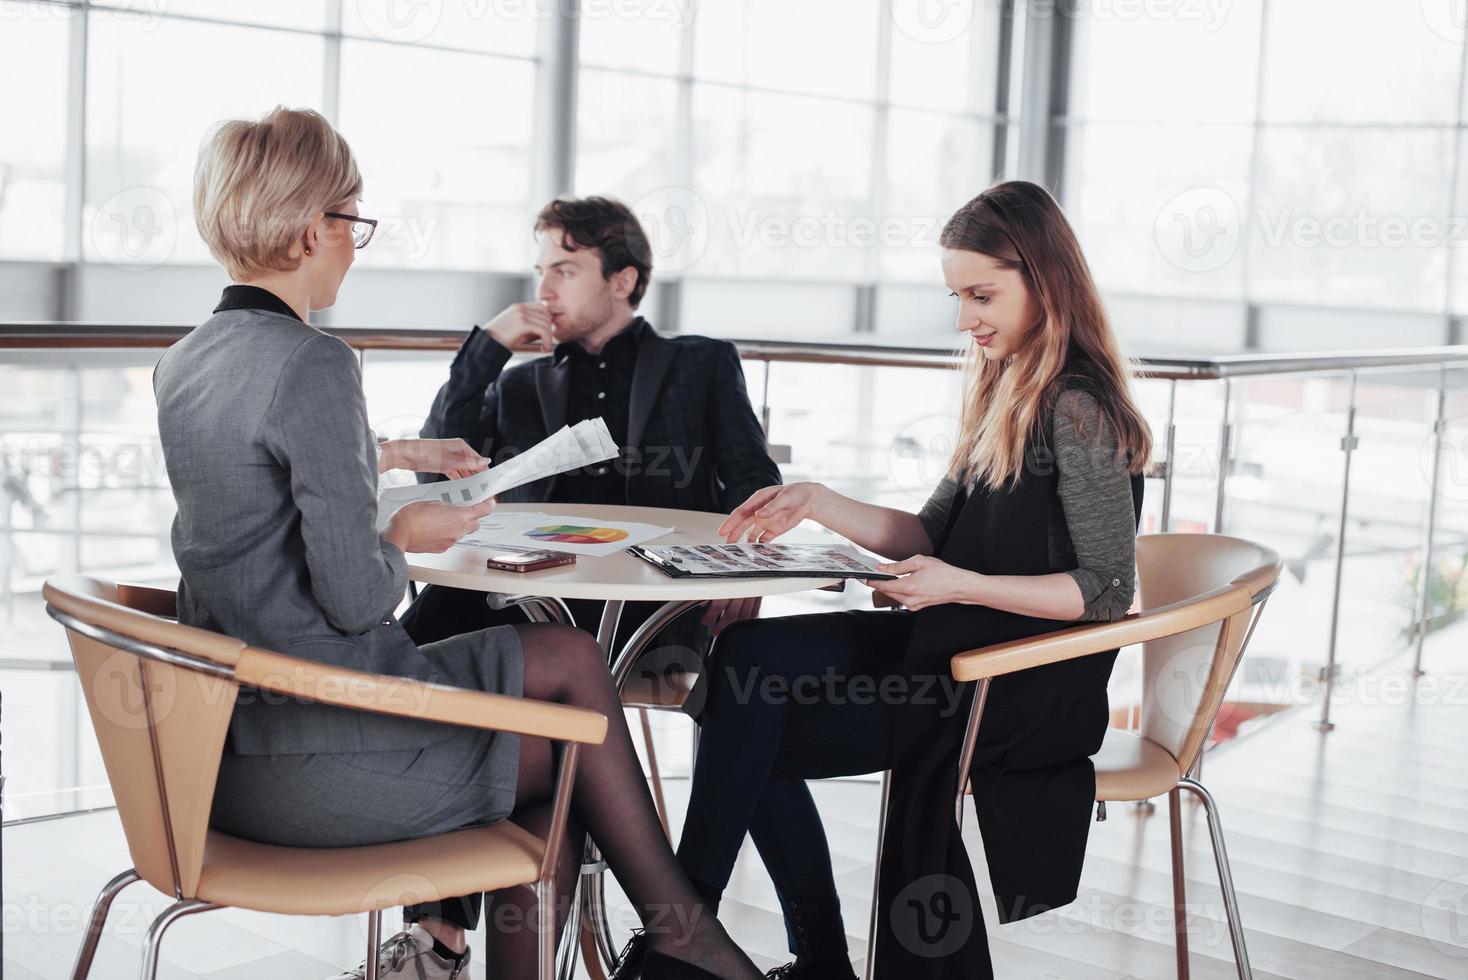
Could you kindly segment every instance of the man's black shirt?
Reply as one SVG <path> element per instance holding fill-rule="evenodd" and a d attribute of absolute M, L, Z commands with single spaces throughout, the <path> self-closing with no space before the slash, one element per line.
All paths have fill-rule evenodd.
<path fill-rule="evenodd" d="M 633 379 L 642 332 L 646 329 L 645 321 L 638 317 L 624 330 L 609 340 L 599 355 L 590 354 L 579 343 L 568 342 L 557 345 L 553 357 L 558 366 L 569 359 L 571 369 L 566 421 L 568 425 L 602 416 L 612 438 L 619 447 L 626 447 Z M 614 459 L 560 475 L 556 495 L 559 500 L 614 505 L 627 505 L 626 472 Z"/>

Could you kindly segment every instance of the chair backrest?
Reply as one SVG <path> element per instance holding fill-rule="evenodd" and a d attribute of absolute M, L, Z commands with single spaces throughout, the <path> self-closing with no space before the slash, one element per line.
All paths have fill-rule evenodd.
<path fill-rule="evenodd" d="M 1143 695 L 1141 734 L 1165 748 L 1178 762 L 1182 772 L 1187 773 L 1203 750 L 1205 741 L 1242 654 L 1253 620 L 1280 575 L 1281 563 L 1277 552 L 1240 538 L 1221 535 L 1168 533 L 1138 536 L 1137 553 L 1141 607 L 1148 610 L 1191 599 L 1232 584 L 1245 586 L 1254 598 L 1252 606 L 1224 621 L 1143 643 Z"/>
<path fill-rule="evenodd" d="M 134 865 L 139 874 L 157 889 L 184 899 L 193 896 L 201 871 L 210 811 L 221 755 L 238 688 L 232 671 L 245 645 L 241 641 L 164 619 L 172 596 L 167 591 L 119 585 L 75 574 L 50 578 L 42 589 L 50 613 L 66 627 L 70 646 Z"/>

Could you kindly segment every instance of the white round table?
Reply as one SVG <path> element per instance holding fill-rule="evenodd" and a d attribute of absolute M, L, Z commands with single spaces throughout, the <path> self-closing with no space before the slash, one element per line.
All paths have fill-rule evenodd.
<path fill-rule="evenodd" d="M 484 592 L 492 606 L 519 605 L 531 620 L 575 625 L 562 599 L 587 599 L 605 602 L 596 634 L 620 692 L 634 664 L 660 630 L 683 612 L 707 600 L 751 598 L 842 586 L 844 580 L 805 577 L 735 578 L 709 580 L 675 579 L 625 551 L 602 557 L 578 556 L 575 565 L 522 573 L 488 569 L 484 563 L 491 549 L 460 544 L 441 554 L 408 554 L 409 577 L 412 581 Z M 655 545 L 690 545 L 723 543 L 716 531 L 726 515 L 674 509 L 586 504 L 526 503 L 499 505 L 497 512 L 532 512 L 675 528 L 673 532 L 644 543 Z M 607 970 L 616 967 L 617 953 L 605 911 L 603 862 L 590 846 L 582 874 L 581 901 L 572 908 L 587 919 L 596 952 Z M 664 604 L 632 634 L 619 650 L 614 649 L 617 626 L 626 601 L 658 601 Z M 574 963 L 581 924 L 573 913 L 559 958 L 564 977 Z M 797 531 L 781 538 L 788 542 L 827 542 L 831 539 Z"/>
<path fill-rule="evenodd" d="M 409 576 L 415 581 L 478 591 L 572 599 L 631 601 L 670 601 L 744 598 L 791 593 L 831 586 L 841 579 L 785 578 L 761 578 L 706 580 L 674 579 L 625 551 L 601 558 L 578 556 L 576 565 L 523 573 L 492 570 L 485 567 L 488 548 L 461 545 L 441 554 L 409 554 Z M 656 545 L 687 545 L 723 543 L 716 531 L 726 515 L 673 509 L 585 504 L 528 503 L 499 505 L 496 513 L 534 512 L 676 528 L 673 532 L 645 543 Z M 829 540 L 796 533 L 781 538 L 782 542 Z"/>

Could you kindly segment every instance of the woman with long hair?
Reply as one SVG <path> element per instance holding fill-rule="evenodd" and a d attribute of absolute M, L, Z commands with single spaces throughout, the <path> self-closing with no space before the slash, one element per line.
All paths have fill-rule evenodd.
<path fill-rule="evenodd" d="M 597 843 L 640 916 L 666 924 L 654 937 L 648 977 L 753 979 L 760 974 L 701 905 L 664 838 L 603 657 L 592 639 L 575 629 L 539 623 L 486 629 L 416 646 L 393 616 L 406 587 L 406 552 L 443 552 L 493 509 L 423 501 L 400 508 L 379 532 L 376 526 L 376 474 L 392 467 L 454 475 L 481 470 L 488 464 L 459 440 L 411 440 L 374 445 L 357 358 L 345 343 L 311 326 L 311 313 L 331 307 L 357 250 L 368 245 L 376 222 L 357 213 L 363 182 L 348 144 L 319 113 L 279 108 L 257 121 L 235 120 L 217 127 L 201 149 L 195 180 L 195 213 L 200 233 L 233 282 L 210 318 L 165 353 L 155 372 L 159 433 L 178 509 L 172 540 L 181 575 L 178 597 L 180 622 L 229 634 L 248 643 L 339 666 L 584 707 L 608 718 L 606 741 L 581 752 L 556 894 L 571 896 L 586 833 Z M 231 835 L 286 846 L 343 847 L 422 837 L 508 819 L 541 836 L 548 830 L 557 763 L 551 742 L 242 693 L 218 777 L 210 822 Z M 381 947 L 378 977 L 466 978 L 466 933 L 478 904 L 453 920 L 407 915 L 412 926 Z M 491 977 L 535 977 L 539 930 L 563 923 L 538 923 L 525 888 L 489 895 L 509 927 L 487 929 Z"/>
<path fill-rule="evenodd" d="M 960 743 L 974 692 L 949 680 L 948 659 L 958 651 L 1124 614 L 1133 600 L 1135 537 L 1150 432 L 1128 390 L 1128 373 L 1075 235 L 1052 196 L 1031 182 L 997 184 L 959 209 L 941 234 L 943 279 L 957 303 L 956 326 L 971 347 L 959 435 L 947 474 L 919 514 L 860 502 L 819 484 L 799 483 L 759 490 L 720 529 L 729 541 L 770 541 L 809 519 L 892 561 L 880 567 L 901 577 L 872 586 L 900 609 L 829 613 L 737 623 L 723 633 L 712 658 L 700 745 L 678 857 L 706 903 L 716 910 L 746 833 L 752 836 L 779 892 L 794 962 L 770 974 L 788 979 L 852 977 L 828 845 L 805 779 L 893 771 L 881 879 L 876 968 L 878 977 L 976 977 L 992 975 L 973 872 L 952 816 Z M 1007 921 L 1066 904 L 1076 893 L 1095 785 L 1090 759 L 1104 736 L 1113 652 L 997 679 L 992 686 L 970 775 L 1000 917 Z"/>

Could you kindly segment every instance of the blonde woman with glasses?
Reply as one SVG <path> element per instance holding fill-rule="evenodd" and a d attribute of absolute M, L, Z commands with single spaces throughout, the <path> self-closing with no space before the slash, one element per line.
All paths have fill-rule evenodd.
<path fill-rule="evenodd" d="M 369 428 L 358 360 L 346 344 L 310 325 L 312 313 L 331 306 L 358 250 L 370 242 L 376 222 L 357 213 L 363 178 L 345 140 L 316 112 L 279 108 L 257 121 L 230 121 L 217 128 L 202 147 L 195 178 L 195 216 L 201 235 L 232 280 L 212 316 L 166 353 L 154 372 L 160 437 L 178 510 L 171 537 L 180 573 L 179 620 L 326 664 L 592 708 L 610 721 L 605 744 L 583 749 L 557 894 L 571 896 L 585 833 L 597 843 L 640 915 L 659 922 L 645 977 L 753 979 L 760 974 L 698 901 L 664 839 L 602 655 L 590 636 L 570 628 L 541 624 L 492 628 L 417 647 L 393 617 L 406 586 L 405 552 L 443 552 L 493 509 L 424 502 L 401 508 L 381 533 L 375 527 L 377 475 L 393 467 L 454 475 L 481 470 L 488 464 L 460 441 L 412 440 L 377 444 Z M 242 696 L 232 722 L 210 819 L 228 834 L 283 846 L 353 846 L 433 835 L 507 819 L 541 835 L 548 824 L 556 760 L 546 740 L 472 731 L 306 703 Z M 379 976 L 424 979 L 466 976 L 465 932 L 438 919 L 420 919 L 381 948 Z M 501 932 L 487 929 L 490 977 L 535 977 L 538 944 L 534 928 Z M 489 921 L 534 922 L 527 890 L 491 894 Z M 495 915 L 502 905 L 520 906 L 516 915 Z"/>

